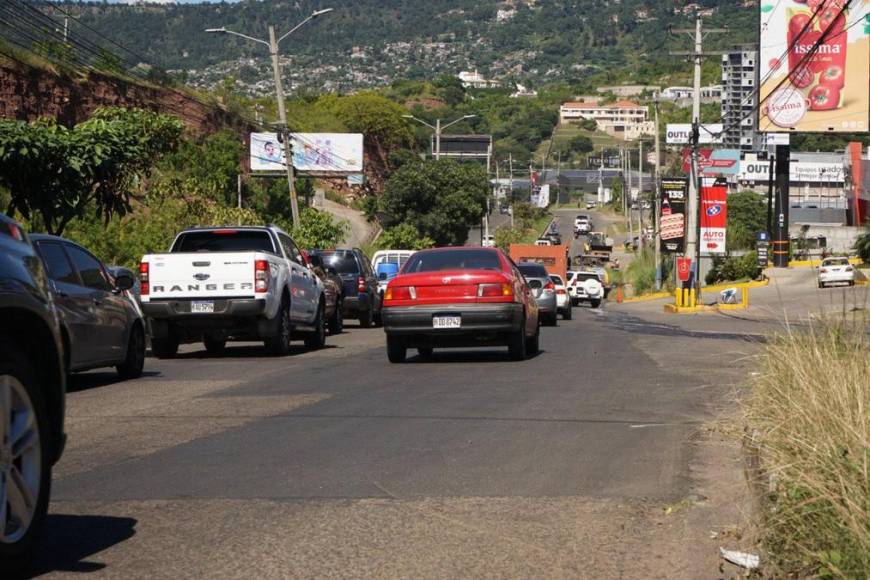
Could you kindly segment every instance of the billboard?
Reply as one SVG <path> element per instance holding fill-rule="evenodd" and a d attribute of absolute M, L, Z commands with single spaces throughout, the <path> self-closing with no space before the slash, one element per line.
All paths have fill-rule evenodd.
<path fill-rule="evenodd" d="M 843 183 L 845 179 L 843 163 L 811 162 L 803 162 L 791 161 L 789 169 L 791 183 L 816 183 L 820 184 Z M 749 161 L 745 160 L 740 163 L 740 169 L 738 173 L 738 180 L 749 182 L 767 182 L 769 178 L 770 166 L 770 161 Z"/>
<path fill-rule="evenodd" d="M 660 238 L 661 242 L 660 249 L 665 252 L 680 253 L 684 251 L 685 224 L 686 220 L 685 210 L 688 188 L 688 178 L 666 178 L 661 180 L 661 197 Z"/>
<path fill-rule="evenodd" d="M 691 144 L 692 124 L 679 124 L 667 123 L 666 144 Z M 699 130 L 699 144 L 721 144 L 724 138 L 723 131 L 723 124 L 702 124 Z"/>
<path fill-rule="evenodd" d="M 700 194 L 700 250 L 702 254 L 713 255 L 726 254 L 727 206 L 727 182 L 721 178 L 703 178 Z"/>
<path fill-rule="evenodd" d="M 732 149 L 699 149 L 699 157 L 698 159 L 700 175 L 705 176 L 730 175 L 736 175 L 740 169 L 741 151 Z M 683 150 L 683 171 L 690 174 L 691 150 L 687 148 Z"/>
<path fill-rule="evenodd" d="M 327 133 L 292 133 L 290 136 L 292 148 L 292 162 L 296 172 L 312 174 L 360 174 L 363 169 L 363 134 Z M 276 133 L 250 133 L 250 167 L 253 172 L 285 171 L 283 144 L 279 142 Z"/>
<path fill-rule="evenodd" d="M 440 138 L 440 156 L 445 157 L 473 158 L 484 159 L 491 155 L 492 147 L 492 135 L 448 135 L 442 134 Z M 431 139 L 431 148 L 433 156 L 439 153 L 436 150 L 438 146 L 434 134 Z"/>
<path fill-rule="evenodd" d="M 870 63 L 870 32 L 864 22 L 870 12 L 870 0 L 786 0 L 774 2 L 763 0 L 760 4 L 760 26 L 761 38 L 758 62 L 760 74 L 759 131 L 844 132 L 866 132 L 870 126 L 870 99 L 868 67 Z"/>

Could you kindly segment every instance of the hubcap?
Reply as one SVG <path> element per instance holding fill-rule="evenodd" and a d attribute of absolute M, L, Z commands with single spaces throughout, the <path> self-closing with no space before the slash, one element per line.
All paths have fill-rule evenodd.
<path fill-rule="evenodd" d="M 41 450 L 37 420 L 32 402 L 24 386 L 16 377 L 9 375 L 0 375 L 0 543 L 14 544 L 25 535 L 33 519 L 40 491 L 41 473 Z"/>

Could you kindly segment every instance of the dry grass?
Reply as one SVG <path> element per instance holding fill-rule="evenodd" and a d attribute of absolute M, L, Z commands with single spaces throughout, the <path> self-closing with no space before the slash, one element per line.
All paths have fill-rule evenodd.
<path fill-rule="evenodd" d="M 747 419 L 753 431 L 767 492 L 763 506 L 764 543 L 775 575 L 815 575 L 826 577 L 866 578 L 870 568 L 870 486 L 868 480 L 870 409 L 870 342 L 867 335 L 867 319 L 833 323 L 806 333 L 776 337 L 768 345 L 761 358 L 761 371 L 754 381 L 752 395 L 746 407 Z"/>

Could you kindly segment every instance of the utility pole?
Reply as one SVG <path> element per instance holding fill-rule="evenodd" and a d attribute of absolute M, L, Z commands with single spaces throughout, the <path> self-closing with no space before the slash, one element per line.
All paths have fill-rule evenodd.
<path fill-rule="evenodd" d="M 436 142 L 435 155 L 436 161 L 440 160 L 441 150 L 441 120 L 439 117 L 436 121 L 435 138 Z"/>
<path fill-rule="evenodd" d="M 631 156 L 631 147 L 626 147 L 626 163 L 628 182 L 625 195 L 626 201 L 626 216 L 628 221 L 629 239 L 630 244 L 634 247 L 634 231 L 631 205 L 632 207 L 632 179 Z"/>
<path fill-rule="evenodd" d="M 63 43 L 67 43 L 68 39 L 69 21 L 69 17 L 64 16 L 63 37 Z"/>
<path fill-rule="evenodd" d="M 788 267 L 790 249 L 789 226 L 790 145 L 776 145 L 776 192 L 774 213 L 775 219 L 773 230 L 773 263 L 775 267 L 782 268 Z"/>
<path fill-rule="evenodd" d="M 690 52 L 681 51 L 670 53 L 674 55 L 689 55 L 694 65 L 692 117 L 691 154 L 688 198 L 686 206 L 687 212 L 685 256 L 691 257 L 692 261 L 689 287 L 695 289 L 696 296 L 700 291 L 700 246 L 698 238 L 699 230 L 699 170 L 698 165 L 699 153 L 700 112 L 702 63 L 706 56 L 724 54 L 720 52 L 703 52 L 703 41 L 705 33 L 726 33 L 727 29 L 711 29 L 703 30 L 702 18 L 700 13 L 696 13 L 694 30 L 680 29 L 673 32 L 693 34 L 694 38 L 694 50 Z"/>
<path fill-rule="evenodd" d="M 657 290 L 661 290 L 663 280 L 661 247 L 661 233 L 660 229 L 661 209 L 661 193 L 660 186 L 661 182 L 660 173 L 660 137 L 658 92 L 654 97 L 655 128 L 655 152 L 654 193 L 655 197 L 654 202 L 654 230 L 655 234 L 654 241 L 654 258 L 656 270 L 655 279 L 655 286 Z"/>
<path fill-rule="evenodd" d="M 280 138 L 284 146 L 285 162 L 291 205 L 292 216 L 294 227 L 299 225 L 299 212 L 294 180 L 294 169 L 292 163 L 292 157 L 291 144 L 287 124 L 284 96 L 278 53 L 278 44 L 307 23 L 324 14 L 331 12 L 332 8 L 314 11 L 306 18 L 279 38 L 276 38 L 274 26 L 268 25 L 268 31 L 269 37 L 268 41 L 225 29 L 226 27 L 206 29 L 205 33 L 218 33 L 234 35 L 267 46 L 271 57 L 279 118 L 278 130 Z"/>
<path fill-rule="evenodd" d="M 643 229 L 643 143 L 642 139 L 639 139 L 639 150 L 638 173 L 638 212 L 639 220 L 638 224 L 639 242 L 639 246 L 642 254 L 644 248 Z"/>
<path fill-rule="evenodd" d="M 514 201 L 513 178 L 512 153 L 509 153 L 509 183 L 510 205 L 511 224 L 511 228 L 514 228 L 515 224 L 514 211 Z"/>

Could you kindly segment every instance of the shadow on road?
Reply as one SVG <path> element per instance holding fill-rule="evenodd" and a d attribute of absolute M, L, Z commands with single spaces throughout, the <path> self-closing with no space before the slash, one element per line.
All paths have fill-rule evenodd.
<path fill-rule="evenodd" d="M 67 387 L 67 392 L 76 392 L 103 387 L 125 382 L 125 380 L 120 378 L 115 371 L 105 371 L 101 372 L 89 372 L 69 375 Z M 144 371 L 141 378 L 160 376 L 162 373 L 154 371 Z"/>
<path fill-rule="evenodd" d="M 29 570 L 21 577 L 28 578 L 52 572 L 88 573 L 103 570 L 106 566 L 102 563 L 88 560 L 88 558 L 104 550 L 127 540 L 135 535 L 136 519 L 124 517 L 52 514 L 48 516 L 43 533 L 43 538 Z"/>
<path fill-rule="evenodd" d="M 429 357 L 418 355 L 410 356 L 417 351 L 410 349 L 408 363 L 426 364 L 437 363 L 498 363 L 511 362 L 505 349 L 495 350 L 478 350 L 474 349 L 462 350 L 453 350 L 435 351 Z M 534 355 L 527 355 L 526 360 L 531 360 L 547 352 L 542 349 Z"/>

